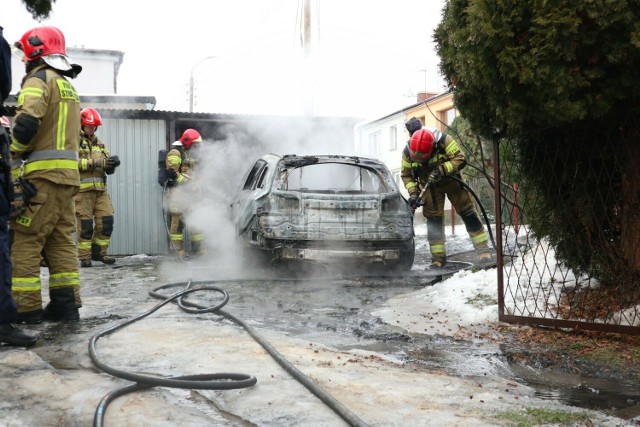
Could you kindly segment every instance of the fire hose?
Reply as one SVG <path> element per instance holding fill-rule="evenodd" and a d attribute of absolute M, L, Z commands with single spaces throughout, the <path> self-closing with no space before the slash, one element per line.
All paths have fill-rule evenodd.
<path fill-rule="evenodd" d="M 263 338 L 247 323 L 222 309 L 229 299 L 227 292 L 212 284 L 225 282 L 226 280 L 185 282 L 166 284 L 153 289 L 149 293 L 152 297 L 163 300 L 146 312 L 108 328 L 94 335 L 89 342 L 89 356 L 96 367 L 113 376 L 134 382 L 135 383 L 110 392 L 102 398 L 94 414 L 94 427 L 103 427 L 107 407 L 114 399 L 125 394 L 158 386 L 191 389 L 224 390 L 246 388 L 255 385 L 257 380 L 254 376 L 238 373 L 199 374 L 169 377 L 136 374 L 113 368 L 100 361 L 96 348 L 99 338 L 113 333 L 151 314 L 171 302 L 176 302 L 183 311 L 194 314 L 210 313 L 230 320 L 244 328 L 270 355 L 277 363 L 351 426 L 366 427 L 366 423 L 355 414 L 312 381 L 282 356 L 268 341 Z M 208 307 L 183 299 L 189 294 L 201 291 L 214 291 L 222 294 L 222 301 L 214 306 Z M 158 291 L 175 287 L 185 288 L 168 296 Z"/>

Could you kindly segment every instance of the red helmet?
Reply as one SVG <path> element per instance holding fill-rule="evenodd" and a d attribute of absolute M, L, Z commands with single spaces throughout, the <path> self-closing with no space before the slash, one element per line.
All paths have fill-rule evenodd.
<path fill-rule="evenodd" d="M 409 154 L 411 158 L 416 161 L 423 161 L 429 158 L 433 151 L 435 139 L 433 133 L 425 128 L 415 131 L 411 138 L 409 148 Z"/>
<path fill-rule="evenodd" d="M 202 142 L 202 139 L 200 133 L 194 129 L 186 129 L 182 135 L 179 140 L 183 145 L 187 149 L 189 149 L 193 143 L 198 143 Z"/>
<path fill-rule="evenodd" d="M 28 60 L 32 61 L 44 56 L 54 54 L 66 55 L 65 38 L 63 34 L 58 28 L 51 26 L 43 26 L 34 28 L 26 32 L 18 42 L 16 42 L 16 46 L 21 49 Z"/>
<path fill-rule="evenodd" d="M 81 110 L 81 122 L 82 126 L 94 126 L 96 127 L 102 125 L 101 115 L 92 107 L 88 107 Z"/>
<path fill-rule="evenodd" d="M 29 62 L 42 58 L 45 62 L 53 68 L 63 72 L 69 72 L 65 75 L 75 78 L 82 70 L 81 66 L 70 61 L 66 54 L 65 38 L 63 34 L 58 28 L 51 26 L 43 26 L 34 28 L 26 32 L 19 41 L 15 42 L 15 46 L 23 51 L 24 55 Z"/>

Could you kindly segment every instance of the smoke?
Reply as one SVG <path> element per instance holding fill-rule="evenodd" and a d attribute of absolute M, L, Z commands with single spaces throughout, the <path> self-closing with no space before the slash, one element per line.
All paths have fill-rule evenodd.
<path fill-rule="evenodd" d="M 190 183 L 173 192 L 171 203 L 184 207 L 185 221 L 189 230 L 196 230 L 204 234 L 204 245 L 208 252 L 205 261 L 209 266 L 222 266 L 233 269 L 242 276 L 251 275 L 248 261 L 243 256 L 230 206 L 234 197 L 242 187 L 250 170 L 259 157 L 267 153 L 304 155 L 325 154 L 356 155 L 354 148 L 354 120 L 322 118 L 287 117 L 283 118 L 260 118 L 251 122 L 241 122 L 222 125 L 213 132 L 213 138 L 202 131 L 203 141 L 199 147 L 191 149 L 189 153 L 196 159 L 196 166 Z"/>

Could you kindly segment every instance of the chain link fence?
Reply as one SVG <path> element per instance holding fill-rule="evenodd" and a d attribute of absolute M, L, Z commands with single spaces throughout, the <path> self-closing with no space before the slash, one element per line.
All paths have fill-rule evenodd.
<path fill-rule="evenodd" d="M 585 138 L 602 138 L 602 143 L 610 148 L 598 159 L 569 142 L 566 146 L 561 134 L 553 141 L 538 139 L 536 135 L 527 135 L 528 145 L 517 141 L 500 141 L 493 144 L 494 166 L 494 194 L 497 201 L 495 208 L 498 279 L 499 320 L 503 322 L 635 334 L 640 334 L 640 171 L 640 144 L 633 146 L 616 145 L 603 130 L 603 135 L 585 135 Z"/>

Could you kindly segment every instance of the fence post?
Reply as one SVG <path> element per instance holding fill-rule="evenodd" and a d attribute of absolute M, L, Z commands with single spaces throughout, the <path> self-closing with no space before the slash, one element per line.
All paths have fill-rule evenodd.
<path fill-rule="evenodd" d="M 452 235 L 455 235 L 455 227 L 456 213 L 455 209 L 452 204 L 451 209 L 451 225 Z"/>
<path fill-rule="evenodd" d="M 518 197 L 518 185 L 517 183 L 513 183 L 512 188 L 513 186 L 514 194 L 514 199 L 513 218 L 512 220 L 513 222 L 515 234 L 518 235 L 519 231 L 519 218 Z"/>

